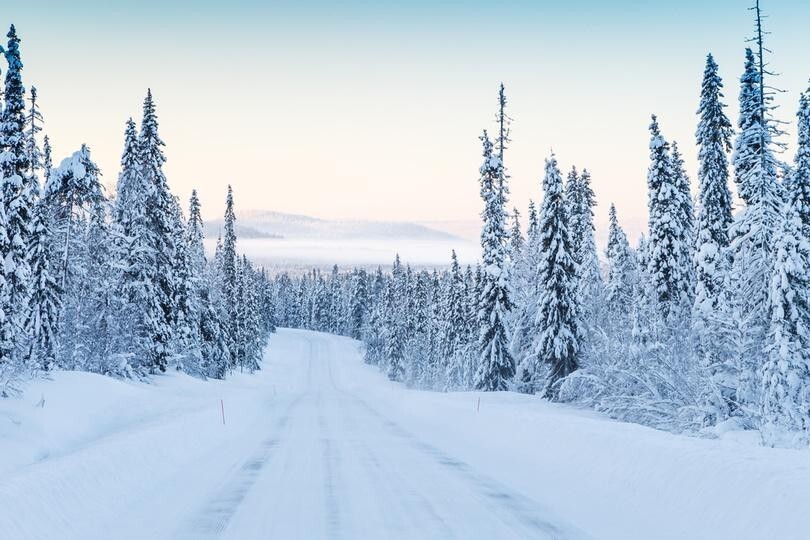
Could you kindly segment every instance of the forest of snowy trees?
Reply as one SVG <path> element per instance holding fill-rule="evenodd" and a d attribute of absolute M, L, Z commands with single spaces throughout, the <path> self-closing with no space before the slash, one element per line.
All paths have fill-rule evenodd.
<path fill-rule="evenodd" d="M 186 215 L 169 188 L 162 169 L 165 159 L 152 92 L 146 93 L 140 130 L 132 120 L 126 121 L 120 171 L 114 195 L 106 193 L 88 146 L 83 146 L 53 167 L 50 140 L 46 135 L 39 146 L 44 123 L 34 86 L 27 93 L 23 84 L 19 38 L 12 24 L 6 48 L 0 48 L 7 62 L 0 119 L 0 328 L 0 397 L 15 394 L 21 380 L 55 369 L 84 370 L 107 375 L 141 378 L 173 368 L 200 377 L 224 378 L 231 370 L 257 370 L 263 347 L 273 326 L 269 316 L 269 280 L 245 258 L 237 256 L 233 194 L 228 189 L 223 236 L 212 261 L 207 260 L 203 248 L 203 232 L 200 203 L 193 191 Z"/>
<path fill-rule="evenodd" d="M 795 128 L 796 151 L 791 164 L 782 159 L 786 124 L 776 119 L 758 6 L 753 47 L 744 50 L 736 127 L 726 115 L 720 69 L 711 54 L 707 55 L 698 104 L 696 194 L 677 143 L 666 138 L 666 126 L 653 114 L 649 125 L 648 230 L 633 248 L 620 225 L 617 208 L 610 203 L 607 247 L 600 256 L 594 236 L 595 195 L 588 169 L 562 168 L 553 153 L 544 160 L 541 204 L 529 203 L 524 228 L 517 208 L 509 209 L 508 155 L 510 135 L 505 88 L 499 87 L 496 130 L 481 133 L 480 195 L 482 200 L 481 261 L 462 268 L 453 252 L 448 269 L 415 269 L 397 257 L 390 269 L 339 271 L 270 276 L 237 253 L 233 194 L 228 187 L 223 231 L 212 260 L 205 258 L 200 201 L 193 191 L 186 210 L 170 191 L 163 170 L 165 159 L 153 95 L 147 91 L 140 127 L 131 118 L 125 125 L 120 169 L 114 193 L 107 193 L 86 145 L 54 165 L 44 126 L 35 88 L 24 89 L 19 38 L 12 24 L 2 51 L 6 61 L 0 123 L 0 397 L 13 395 L 23 380 L 56 369 L 82 370 L 111 376 L 142 378 L 174 368 L 201 378 L 224 378 L 231 370 L 256 370 L 274 325 L 332 332 L 363 341 L 366 361 L 409 387 L 436 390 L 513 390 L 595 408 L 611 416 L 667 430 L 709 434 L 723 428 L 758 429 L 767 445 L 804 446 L 810 444 L 810 87 L 800 97 Z"/>
<path fill-rule="evenodd" d="M 384 371 L 388 377 L 417 388 L 440 390 L 517 390 L 557 400 L 585 404 L 614 417 L 674 431 L 711 433 L 712 427 L 726 425 L 760 430 L 764 444 L 798 446 L 810 443 L 810 88 L 800 99 L 796 129 L 798 144 L 793 165 L 780 160 L 782 124 L 773 118 L 773 92 L 768 83 L 759 7 L 753 48 L 745 51 L 739 94 L 740 113 L 735 129 L 726 115 L 722 83 L 714 57 L 707 55 L 700 95 L 696 136 L 699 164 L 695 197 L 678 145 L 665 137 L 665 128 L 654 115 L 649 126 L 648 231 L 633 248 L 620 225 L 616 207 L 610 204 L 607 248 L 600 259 L 594 238 L 593 214 L 596 203 L 589 172 L 572 168 L 565 178 L 554 154 L 546 158 L 540 207 L 530 202 L 525 238 L 518 211 L 507 212 L 509 178 L 504 158 L 510 140 L 504 88 L 500 87 L 495 138 L 484 130 L 479 181 L 483 204 L 482 259 L 476 266 L 461 268 L 453 252 L 449 270 L 415 270 L 397 258 L 390 271 L 357 269 L 324 275 L 315 270 L 301 277 L 276 276 L 271 289 L 275 323 L 342 334 L 364 341 L 366 361 Z M 740 197 L 731 197 L 730 176 Z"/>

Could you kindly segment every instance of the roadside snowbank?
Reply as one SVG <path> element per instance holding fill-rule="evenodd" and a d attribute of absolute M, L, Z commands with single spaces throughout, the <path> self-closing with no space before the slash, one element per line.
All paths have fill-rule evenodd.
<path fill-rule="evenodd" d="M 807 520 L 810 515 L 810 450 L 775 449 L 758 446 L 756 433 L 730 432 L 721 439 L 703 439 L 659 431 L 639 425 L 615 421 L 591 411 L 547 402 L 531 396 L 512 393 L 465 392 L 444 394 L 408 390 L 387 380 L 373 367 L 361 365 L 354 341 L 343 339 L 339 355 L 356 364 L 358 369 L 338 371 L 338 384 L 366 397 L 369 404 L 413 433 L 482 472 L 516 488 L 598 538 L 717 539 L 806 539 L 810 533 Z"/>

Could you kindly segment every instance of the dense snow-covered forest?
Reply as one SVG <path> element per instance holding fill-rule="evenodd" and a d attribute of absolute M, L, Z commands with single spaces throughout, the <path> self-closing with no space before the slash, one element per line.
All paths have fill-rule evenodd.
<path fill-rule="evenodd" d="M 780 160 L 784 123 L 775 120 L 758 6 L 753 48 L 746 49 L 739 85 L 740 114 L 735 129 L 725 113 L 723 86 L 714 57 L 707 55 L 697 112 L 698 171 L 695 195 L 677 143 L 668 141 L 658 117 L 651 117 L 648 176 L 649 230 L 633 248 L 620 225 L 616 207 L 611 203 L 607 249 L 600 258 L 594 239 L 593 210 L 596 203 L 589 172 L 572 167 L 565 177 L 553 153 L 546 159 L 540 207 L 530 202 L 525 237 L 517 209 L 508 212 L 509 180 L 505 158 L 510 140 L 505 90 L 500 86 L 495 137 L 484 131 L 479 181 L 482 203 L 481 264 L 461 268 L 453 252 L 449 270 L 416 270 L 396 259 L 391 270 L 341 272 L 336 266 L 329 276 L 314 270 L 302 277 L 275 276 L 272 291 L 273 318 L 278 324 L 349 335 L 365 342 L 365 359 L 392 378 L 416 388 L 442 390 L 518 390 L 556 400 L 585 404 L 614 417 L 663 429 L 711 435 L 725 429 L 759 429 L 766 445 L 806 446 L 810 439 L 810 88 L 801 96 L 794 135 L 799 140 L 793 164 Z M 729 187 L 731 176 L 739 197 L 735 201 Z"/>
<path fill-rule="evenodd" d="M 233 193 L 228 188 L 222 235 L 212 260 L 205 259 L 200 202 L 194 191 L 186 211 L 170 191 L 162 168 L 165 161 L 153 95 L 147 91 L 140 128 L 131 118 L 125 123 L 120 171 L 114 193 L 106 193 L 86 145 L 54 166 L 43 120 L 34 86 L 25 92 L 18 36 L 13 25 L 8 34 L 0 135 L 0 323 L 0 396 L 15 395 L 24 379 L 58 368 L 139 379 L 173 368 L 203 378 L 223 378 L 234 369 L 255 371 L 274 325 L 318 330 L 349 336 L 365 343 L 365 359 L 393 379 L 419 389 L 516 391 L 592 407 L 611 416 L 667 430 L 709 435 L 728 429 L 758 429 L 765 445 L 806 446 L 810 441 L 810 91 L 801 94 L 793 136 L 798 141 L 792 164 L 783 159 L 787 123 L 774 119 L 773 94 L 758 8 L 754 41 L 744 52 L 736 128 L 726 115 L 722 81 L 714 57 L 707 55 L 697 111 L 698 164 L 695 193 L 677 142 L 666 140 L 666 124 L 653 115 L 649 124 L 648 231 L 633 248 L 611 203 L 607 246 L 601 256 L 594 237 L 595 196 L 588 169 L 563 168 L 553 153 L 545 159 L 540 204 L 530 202 L 523 226 L 518 208 L 509 209 L 510 122 L 504 85 L 499 88 L 495 131 L 481 133 L 480 195 L 482 202 L 481 261 L 463 269 L 453 252 L 448 269 L 414 269 L 397 257 L 390 269 L 314 270 L 301 276 L 268 275 L 237 252 Z"/>
<path fill-rule="evenodd" d="M 55 369 L 84 370 L 107 375 L 141 378 L 173 368 L 201 377 L 223 378 L 232 370 L 255 370 L 272 327 L 267 308 L 269 281 L 245 258 L 237 255 L 233 193 L 228 188 L 223 236 L 212 261 L 205 258 L 200 202 L 193 191 L 185 216 L 179 200 L 171 194 L 162 168 L 165 161 L 155 102 L 150 90 L 145 97 L 140 130 L 131 118 L 125 125 L 121 163 L 115 193 L 106 193 L 89 148 L 85 145 L 53 166 L 49 136 L 40 139 L 45 127 L 33 85 L 28 93 L 23 84 L 20 40 L 12 24 L 3 53 L 6 61 L 0 132 L 0 329 L 0 397 L 18 393 L 21 380 Z"/>

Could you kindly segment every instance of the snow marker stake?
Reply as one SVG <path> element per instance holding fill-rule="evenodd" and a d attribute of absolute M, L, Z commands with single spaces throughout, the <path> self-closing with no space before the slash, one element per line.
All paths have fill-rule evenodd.
<path fill-rule="evenodd" d="M 221 398 L 220 402 L 221 404 L 222 422 L 224 426 L 225 424 L 225 420 L 224 405 L 224 401 Z"/>
<path fill-rule="evenodd" d="M 480 397 L 478 397 L 477 403 L 476 412 L 480 412 Z"/>

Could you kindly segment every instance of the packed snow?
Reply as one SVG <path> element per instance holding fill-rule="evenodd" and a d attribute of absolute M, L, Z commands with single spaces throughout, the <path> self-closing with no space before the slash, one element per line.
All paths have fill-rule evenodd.
<path fill-rule="evenodd" d="M 629 539 L 806 538 L 810 487 L 809 451 L 764 448 L 735 431 L 715 440 L 686 437 L 610 420 L 592 412 L 509 392 L 438 393 L 410 390 L 388 380 L 362 361 L 358 341 L 314 332 L 282 329 L 272 337 L 260 372 L 204 382 L 177 372 L 155 377 L 150 384 L 76 372 L 53 371 L 50 379 L 29 382 L 22 398 L 0 400 L 0 517 L 4 538 L 71 539 L 126 538 L 572 538 Z"/>

